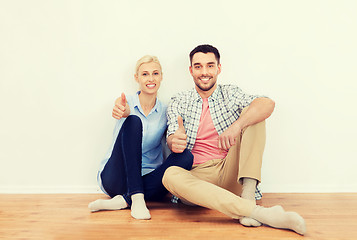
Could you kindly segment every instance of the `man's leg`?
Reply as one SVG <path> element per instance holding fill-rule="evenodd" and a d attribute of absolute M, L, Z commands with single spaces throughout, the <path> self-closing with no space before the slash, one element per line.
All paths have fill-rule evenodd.
<path fill-rule="evenodd" d="M 255 202 L 255 192 L 257 181 L 260 181 L 260 173 L 265 140 L 265 121 L 246 128 L 242 136 L 242 138 L 237 141 L 236 145 L 231 148 L 228 153 L 226 158 L 222 160 L 220 159 L 210 160 L 202 164 L 195 165 L 189 173 L 196 178 L 218 186 L 235 194 L 236 195 Z M 261 224 L 256 220 L 249 218 L 241 218 L 240 222 L 246 226 L 260 226 Z M 215 197 L 211 193 L 206 200 L 209 202 Z M 181 196 L 180 199 L 193 203 L 190 199 L 186 199 Z M 238 180 L 239 174 L 244 177 L 240 177 L 240 184 Z M 172 193 L 179 198 L 178 194 Z M 243 186 L 244 191 L 241 190 Z"/>
<path fill-rule="evenodd" d="M 254 200 L 255 202 L 255 192 L 257 183 L 260 182 L 261 176 L 261 172 L 262 158 L 265 145 L 265 121 L 264 121 L 248 127 L 243 131 L 240 139 L 238 139 L 235 145 L 231 147 L 226 157 L 217 167 L 220 168 L 219 179 L 218 185 L 240 196 L 245 199 Z M 253 219 L 243 218 L 239 221 L 246 226 L 260 226 L 261 224 Z"/>
<path fill-rule="evenodd" d="M 235 219 L 238 219 L 243 216 L 249 216 L 255 207 L 255 202 L 250 200 L 244 199 L 227 190 L 207 181 L 201 179 L 193 175 L 191 172 L 179 167 L 173 166 L 166 170 L 163 179 L 164 186 L 173 194 L 183 200 L 204 207 L 217 210 Z"/>
<path fill-rule="evenodd" d="M 164 186 L 173 194 L 184 200 L 195 204 L 201 206 L 217 210 L 235 219 L 239 219 L 243 216 L 248 216 L 257 220 L 264 224 L 277 228 L 290 229 L 302 235 L 306 232 L 306 227 L 304 219 L 298 214 L 294 212 L 287 212 L 280 206 L 274 206 L 270 208 L 265 208 L 260 206 L 256 206 L 254 201 L 242 198 L 216 185 L 200 179 L 194 176 L 191 172 L 176 166 L 166 169 L 163 179 Z"/>
<path fill-rule="evenodd" d="M 265 145 L 266 138 L 266 134 L 265 121 L 264 121 L 246 128 L 242 135 L 240 150 L 239 170 L 238 175 L 238 181 L 243 185 L 241 197 L 246 199 L 255 200 L 255 192 L 257 184 L 261 181 L 261 170 L 263 153 Z M 247 226 L 260 226 L 261 224 L 252 218 L 244 217 L 239 220 L 242 225 Z"/>
<path fill-rule="evenodd" d="M 242 185 L 243 181 L 243 178 L 249 178 L 257 180 L 258 184 L 261 180 L 261 173 L 262 159 L 265 146 L 266 136 L 265 121 L 256 124 L 248 127 L 242 133 L 240 149 L 239 162 L 238 180 Z"/>

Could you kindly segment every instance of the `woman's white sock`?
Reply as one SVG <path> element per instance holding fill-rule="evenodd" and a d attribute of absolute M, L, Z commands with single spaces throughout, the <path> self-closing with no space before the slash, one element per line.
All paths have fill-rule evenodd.
<path fill-rule="evenodd" d="M 90 203 L 88 206 L 89 209 L 93 212 L 103 210 L 117 210 L 127 208 L 128 206 L 127 202 L 125 200 L 122 195 L 118 195 L 110 199 L 106 199 L 108 200 L 103 199 L 99 199 Z"/>
<path fill-rule="evenodd" d="M 136 219 L 146 220 L 151 219 L 151 216 L 149 211 L 146 205 L 144 198 L 144 194 L 140 193 L 138 193 L 131 196 L 132 201 L 131 210 L 131 216 Z"/>

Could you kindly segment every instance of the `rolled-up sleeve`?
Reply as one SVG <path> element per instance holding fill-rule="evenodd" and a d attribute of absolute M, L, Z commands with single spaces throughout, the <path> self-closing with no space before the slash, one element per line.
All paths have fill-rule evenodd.
<path fill-rule="evenodd" d="M 231 93 L 227 95 L 232 97 L 230 97 L 230 102 L 234 105 L 233 108 L 237 110 L 239 114 L 240 115 L 242 111 L 245 107 L 249 106 L 254 99 L 262 97 L 266 97 L 267 96 L 259 95 L 246 94 L 243 90 L 236 86 L 232 86 L 232 88 L 230 88 Z"/>

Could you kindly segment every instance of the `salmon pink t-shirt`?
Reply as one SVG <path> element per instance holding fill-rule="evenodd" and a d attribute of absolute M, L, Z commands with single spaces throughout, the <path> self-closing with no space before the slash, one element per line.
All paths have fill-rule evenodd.
<path fill-rule="evenodd" d="M 228 151 L 220 150 L 218 147 L 218 138 L 219 136 L 214 126 L 211 116 L 209 108 L 208 99 L 203 99 L 202 110 L 201 116 L 196 139 L 193 149 L 191 151 L 194 157 L 194 164 L 201 164 L 209 160 L 216 159 L 222 159 L 226 157 Z"/>

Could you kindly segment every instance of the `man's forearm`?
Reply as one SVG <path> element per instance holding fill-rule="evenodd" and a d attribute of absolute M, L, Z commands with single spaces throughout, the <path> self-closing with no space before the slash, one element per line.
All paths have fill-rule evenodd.
<path fill-rule="evenodd" d="M 232 123 L 241 129 L 241 130 L 247 127 L 255 124 L 265 120 L 266 119 L 271 115 L 273 111 L 275 106 L 275 102 L 272 100 L 268 98 L 255 98 L 251 103 L 244 114 L 241 115 L 238 120 L 234 123 Z"/>

